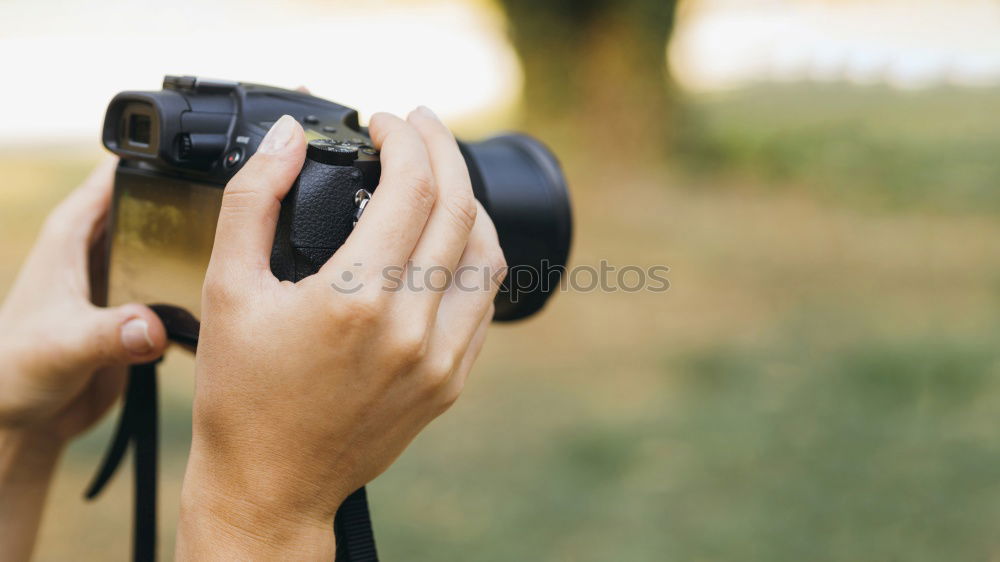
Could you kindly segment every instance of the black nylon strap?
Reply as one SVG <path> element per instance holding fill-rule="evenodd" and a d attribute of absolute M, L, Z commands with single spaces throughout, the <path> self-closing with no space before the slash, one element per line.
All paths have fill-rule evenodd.
<path fill-rule="evenodd" d="M 334 529 L 336 540 L 336 562 L 378 562 L 367 499 L 366 490 L 362 487 L 350 495 L 342 504 L 336 514 L 334 522 Z"/>
<path fill-rule="evenodd" d="M 97 472 L 86 492 L 86 498 L 91 501 L 101 492 L 119 467 L 129 444 L 133 443 L 134 479 L 133 562 L 154 562 L 156 558 L 156 506 L 158 455 L 158 404 L 156 370 L 156 362 L 131 367 L 122 409 L 113 439 Z M 365 489 L 363 487 L 348 497 L 338 510 L 334 521 L 337 549 L 335 562 L 378 562 Z"/>
<path fill-rule="evenodd" d="M 155 364 L 146 364 L 134 368 L 130 375 L 130 382 L 136 389 L 132 396 L 143 406 L 137 409 L 134 419 L 136 427 L 133 432 L 134 456 L 134 484 L 133 561 L 154 561 L 156 557 L 157 523 L 156 517 L 157 499 L 158 455 L 158 402 L 156 370 Z"/>
<path fill-rule="evenodd" d="M 156 513 L 158 433 L 158 404 L 156 370 L 156 362 L 134 366 L 130 368 L 122 412 L 111 444 L 99 469 L 86 493 L 87 500 L 93 500 L 110 480 L 123 458 L 129 443 L 133 444 L 134 478 L 133 559 L 137 562 L 153 562 L 156 557 Z"/>
<path fill-rule="evenodd" d="M 93 500 L 104 488 L 114 474 L 123 459 L 132 438 L 132 430 L 134 425 L 135 409 L 139 407 L 140 402 L 131 396 L 136 390 L 130 371 L 122 408 L 111 443 L 98 470 L 87 489 L 84 496 L 88 500 Z"/>

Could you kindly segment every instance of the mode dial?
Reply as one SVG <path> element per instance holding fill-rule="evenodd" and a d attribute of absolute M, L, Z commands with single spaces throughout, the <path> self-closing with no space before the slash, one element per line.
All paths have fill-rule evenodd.
<path fill-rule="evenodd" d="M 308 142 L 307 157 L 312 160 L 329 165 L 348 166 L 352 165 L 358 156 L 359 145 L 352 142 L 338 141 L 326 139 L 319 139 Z"/>

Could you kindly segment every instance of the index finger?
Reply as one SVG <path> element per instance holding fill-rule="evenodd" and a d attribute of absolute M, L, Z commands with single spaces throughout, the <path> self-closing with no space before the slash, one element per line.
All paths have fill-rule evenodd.
<path fill-rule="evenodd" d="M 370 127 L 373 143 L 380 149 L 381 175 L 378 186 L 354 230 L 340 249 L 320 272 L 339 271 L 341 264 L 361 263 L 366 270 L 374 271 L 384 266 L 404 264 L 410 256 L 422 233 L 437 195 L 437 188 L 424 141 L 414 127 L 396 116 L 380 112 L 372 117 Z"/>

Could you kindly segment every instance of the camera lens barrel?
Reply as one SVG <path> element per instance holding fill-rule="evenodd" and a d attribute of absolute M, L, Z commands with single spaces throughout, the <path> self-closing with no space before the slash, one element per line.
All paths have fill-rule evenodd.
<path fill-rule="evenodd" d="M 518 320 L 537 312 L 558 287 L 566 267 L 572 236 L 572 217 L 566 182 L 560 166 L 553 154 L 541 142 L 523 134 L 504 134 L 476 143 L 462 143 L 461 148 L 467 162 L 476 197 L 484 206 L 496 226 L 500 243 L 508 265 L 508 273 L 497 299 L 494 319 L 500 321 Z"/>

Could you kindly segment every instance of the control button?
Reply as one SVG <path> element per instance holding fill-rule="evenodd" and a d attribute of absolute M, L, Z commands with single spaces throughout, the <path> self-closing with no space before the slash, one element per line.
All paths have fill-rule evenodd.
<path fill-rule="evenodd" d="M 322 129 L 323 132 L 331 133 L 335 133 L 337 132 L 337 128 L 333 126 L 323 126 Z"/>
<path fill-rule="evenodd" d="M 347 142 L 324 139 L 318 139 L 309 142 L 307 150 L 307 157 L 312 160 L 326 164 L 342 166 L 350 166 L 357 159 L 358 153 L 358 148 L 355 144 Z"/>
<path fill-rule="evenodd" d="M 374 148 L 370 147 L 365 147 L 360 150 L 361 153 L 368 155 L 373 156 L 377 154 L 377 152 Z"/>
<path fill-rule="evenodd" d="M 190 135 L 191 134 L 183 133 L 178 136 L 178 155 L 181 160 L 186 160 L 191 157 L 193 150 L 192 141 Z"/>
<path fill-rule="evenodd" d="M 243 152 L 241 148 L 236 148 L 227 154 L 224 159 L 225 165 L 227 168 L 231 168 L 239 164 L 242 160 L 243 156 Z"/>
<path fill-rule="evenodd" d="M 193 76 L 180 76 L 168 75 L 164 77 L 163 84 L 163 88 L 168 89 L 172 89 L 185 90 L 194 89 L 198 79 Z"/>
<path fill-rule="evenodd" d="M 319 123 L 319 118 L 314 115 L 308 115 L 303 118 L 303 122 L 306 124 L 314 125 Z"/>

